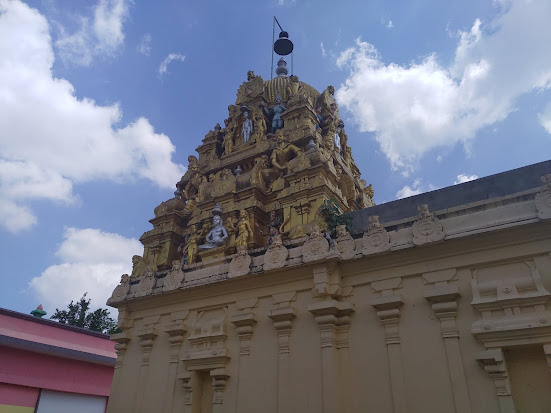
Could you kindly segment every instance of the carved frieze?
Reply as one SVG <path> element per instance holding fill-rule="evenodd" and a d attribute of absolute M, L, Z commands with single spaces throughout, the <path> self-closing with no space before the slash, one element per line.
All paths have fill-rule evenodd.
<path fill-rule="evenodd" d="M 414 223 L 412 227 L 413 237 L 413 243 L 418 246 L 443 240 L 445 236 L 441 222 L 435 217 L 433 213 L 429 212 L 429 208 L 427 204 L 423 204 L 418 207 L 419 215 L 418 219 Z"/>
<path fill-rule="evenodd" d="M 362 241 L 363 248 L 361 252 L 365 255 L 369 255 L 383 252 L 387 251 L 391 248 L 391 244 L 390 235 L 382 225 L 380 224 L 378 216 L 369 216 L 370 226 L 368 230 L 364 235 Z"/>

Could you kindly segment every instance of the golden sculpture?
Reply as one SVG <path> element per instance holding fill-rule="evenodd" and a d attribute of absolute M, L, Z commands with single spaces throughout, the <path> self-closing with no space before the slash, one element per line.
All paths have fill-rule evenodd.
<path fill-rule="evenodd" d="M 249 241 L 252 237 L 253 233 L 250 225 L 248 213 L 244 209 L 240 213 L 240 220 L 238 224 L 238 235 L 236 236 L 235 245 L 238 249 L 241 247 L 247 247 Z"/>
<path fill-rule="evenodd" d="M 293 144 L 287 143 L 286 137 L 280 129 L 276 135 L 277 143 L 277 147 L 273 151 L 271 157 L 271 162 L 274 168 L 278 169 L 283 175 L 287 170 L 287 165 L 290 160 L 302 154 L 302 150 Z"/>
<path fill-rule="evenodd" d="M 180 245 L 178 250 L 183 256 L 187 256 L 186 260 L 187 264 L 192 264 L 196 262 L 196 260 L 200 238 L 200 236 L 197 232 L 196 225 L 191 224 L 190 229 L 191 233 L 185 246 Z"/>

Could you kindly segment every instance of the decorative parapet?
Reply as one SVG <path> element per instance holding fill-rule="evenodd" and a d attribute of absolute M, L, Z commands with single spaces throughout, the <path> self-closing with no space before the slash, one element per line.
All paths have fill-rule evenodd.
<path fill-rule="evenodd" d="M 329 243 L 326 238 L 322 235 L 315 226 L 307 241 L 303 244 L 302 249 L 303 262 L 306 263 L 321 260 L 327 257 L 329 253 Z"/>
<path fill-rule="evenodd" d="M 114 304 L 112 303 L 123 301 L 126 297 L 130 290 L 130 278 L 128 274 L 123 274 L 119 285 L 115 287 L 111 297 L 108 299 L 106 304 L 109 305 Z"/>
<path fill-rule="evenodd" d="M 229 267 L 228 278 L 233 278 L 246 275 L 250 272 L 250 268 L 252 261 L 251 257 L 248 253 L 245 246 L 245 248 L 239 248 L 237 254 L 233 258 L 231 262 Z"/>
<path fill-rule="evenodd" d="M 257 322 L 257 319 L 253 309 L 258 301 L 257 297 L 252 299 L 242 300 L 236 302 L 236 307 L 238 308 L 239 312 L 230 318 L 230 322 L 236 326 L 236 331 L 240 341 L 240 355 L 250 355 L 250 343 L 254 331 L 254 327 Z"/>
<path fill-rule="evenodd" d="M 151 269 L 147 269 L 145 273 L 137 285 L 135 293 L 135 297 L 141 297 L 146 296 L 151 294 L 155 285 L 156 281 L 155 276 L 155 272 Z"/>
<path fill-rule="evenodd" d="M 367 232 L 364 233 L 362 243 L 363 248 L 362 251 L 363 255 L 369 255 L 388 251 L 391 247 L 390 235 L 382 225 L 380 224 L 378 216 L 370 216 L 369 218 L 370 226 Z"/>
<path fill-rule="evenodd" d="M 515 262 L 496 266 L 472 269 L 472 279 L 471 283 L 473 298 L 471 305 L 482 314 L 482 319 L 473 323 L 472 328 L 472 333 L 485 344 L 492 343 L 490 347 L 531 343 L 542 343 L 551 342 L 551 312 L 546 310 L 546 304 L 550 301 L 551 295 L 543 285 L 539 271 L 533 259 L 522 262 Z"/>
<path fill-rule="evenodd" d="M 442 224 L 439 219 L 435 217 L 433 213 L 429 212 L 429 208 L 427 204 L 418 206 L 419 216 L 412 226 L 413 240 L 414 245 L 418 246 L 430 243 L 441 241 L 444 239 L 445 235 Z"/>
<path fill-rule="evenodd" d="M 548 174 L 541 177 L 542 185 L 535 198 L 535 202 L 536 208 L 538 212 L 538 217 L 541 219 L 551 219 L 551 174 Z"/>
<path fill-rule="evenodd" d="M 337 237 L 335 243 L 336 244 L 335 248 L 340 258 L 344 260 L 348 260 L 354 258 L 356 254 L 356 243 L 355 241 L 347 230 L 345 225 L 338 225 L 337 228 Z"/>
<path fill-rule="evenodd" d="M 284 267 L 287 259 L 289 255 L 289 251 L 282 243 L 281 237 L 278 233 L 274 238 L 271 244 L 264 255 L 264 259 L 263 270 L 266 271 L 272 270 Z"/>
<path fill-rule="evenodd" d="M 168 292 L 180 288 L 184 281 L 185 277 L 184 273 L 182 269 L 182 262 L 179 260 L 174 260 L 172 263 L 172 268 L 169 273 L 165 276 L 164 281 L 163 288 L 163 292 Z"/>
<path fill-rule="evenodd" d="M 279 350 L 279 354 L 286 354 L 290 352 L 289 340 L 293 324 L 293 320 L 296 316 L 296 312 L 292 304 L 296 297 L 296 292 L 292 291 L 293 292 L 282 293 L 273 295 L 273 306 L 268 315 L 272 320 L 278 336 Z"/>

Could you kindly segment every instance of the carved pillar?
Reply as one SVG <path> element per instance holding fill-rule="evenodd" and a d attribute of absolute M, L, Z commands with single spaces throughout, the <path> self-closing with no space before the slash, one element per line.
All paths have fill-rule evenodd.
<path fill-rule="evenodd" d="M 130 342 L 130 337 L 129 333 L 125 331 L 120 333 L 113 334 L 110 336 L 110 340 L 116 342 L 114 347 L 117 355 L 117 360 L 116 358 L 114 369 L 115 367 L 115 374 L 117 374 L 116 370 L 122 367 L 123 359 L 126 352 L 128 345 L 129 340 Z"/>
<path fill-rule="evenodd" d="M 252 299 L 237 301 L 236 306 L 239 311 L 230 318 L 230 322 L 235 325 L 240 343 L 239 370 L 238 379 L 237 404 L 236 411 L 243 412 L 256 411 L 258 406 L 251 403 L 249 395 L 255 390 L 254 384 L 251 380 L 253 367 L 249 356 L 251 349 L 251 339 L 254 331 L 254 327 L 257 322 L 256 316 L 253 309 L 258 301 L 257 297 Z"/>
<path fill-rule="evenodd" d="M 166 395 L 164 401 L 164 407 L 163 411 L 168 412 L 177 411 L 173 409 L 174 405 L 173 400 L 176 381 L 176 377 L 179 360 L 179 352 L 187 329 L 182 319 L 178 320 L 172 320 L 165 326 L 164 331 L 169 335 L 168 339 L 169 347 L 169 365 L 168 378 L 166 390 Z"/>
<path fill-rule="evenodd" d="M 293 392 L 288 379 L 291 373 L 289 356 L 290 348 L 289 342 L 294 318 L 297 316 L 294 308 L 291 303 L 295 298 L 296 292 L 292 292 L 272 295 L 274 303 L 273 308 L 270 312 L 269 316 L 272 320 L 278 336 L 279 353 L 278 370 L 278 412 L 286 412 L 293 411 L 293 407 L 290 396 Z"/>
<path fill-rule="evenodd" d="M 223 393 L 226 386 L 229 375 L 223 367 L 218 369 L 214 369 L 210 371 L 210 375 L 212 379 L 213 393 L 213 413 L 219 412 L 222 413 L 223 409 L 222 402 L 223 404 Z"/>
<path fill-rule="evenodd" d="M 483 351 L 477 355 L 476 359 L 479 364 L 489 375 L 493 379 L 495 384 L 501 413 L 515 413 L 515 409 L 514 402 L 512 397 L 510 383 L 505 359 L 501 348 L 496 348 Z"/>
<path fill-rule="evenodd" d="M 460 295 L 456 286 L 447 283 L 456 276 L 456 269 L 452 269 L 437 272 L 422 274 L 426 283 L 431 284 L 431 286 L 425 290 L 424 297 L 430 303 L 435 315 L 439 320 L 441 325 L 441 331 L 446 353 L 448 369 L 452 389 L 452 393 L 454 400 L 455 412 L 459 413 L 471 411 L 469 394 L 464 371 L 462 358 L 459 343 L 459 332 L 455 321 L 457 314 L 457 301 Z"/>
<path fill-rule="evenodd" d="M 192 405 L 192 382 L 191 380 L 192 376 L 191 372 L 185 371 L 187 372 L 182 373 L 178 375 L 178 380 L 180 380 L 184 393 L 184 403 L 187 407 Z"/>
<path fill-rule="evenodd" d="M 399 328 L 400 316 L 400 307 L 404 304 L 403 297 L 399 294 L 395 294 L 393 290 L 399 288 L 401 284 L 401 278 L 395 278 L 387 280 L 374 282 L 371 285 L 375 291 L 379 291 L 381 295 L 372 302 L 372 306 L 377 310 L 377 315 L 385 330 L 385 339 L 387 347 L 387 354 L 389 366 L 393 404 L 393 411 L 396 413 L 407 413 L 407 408 L 402 356 L 400 344 Z"/>
<path fill-rule="evenodd" d="M 339 350 L 348 348 L 348 333 L 350 322 L 350 316 L 354 311 L 352 303 L 344 301 L 337 301 L 343 294 L 338 264 L 331 262 L 313 266 L 314 284 L 313 294 L 323 300 L 313 304 L 308 307 L 320 329 L 320 339 L 322 362 L 323 413 L 338 413 L 346 410 L 345 403 L 347 398 L 345 392 L 351 385 L 347 382 L 349 375 L 348 354 Z"/>

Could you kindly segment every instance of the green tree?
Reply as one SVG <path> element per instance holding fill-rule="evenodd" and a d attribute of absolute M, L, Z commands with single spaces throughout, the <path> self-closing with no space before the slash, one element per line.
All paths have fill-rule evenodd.
<path fill-rule="evenodd" d="M 90 305 L 91 299 L 86 299 L 87 293 L 85 293 L 76 303 L 72 301 L 67 305 L 67 310 L 60 310 L 56 308 L 55 312 L 50 318 L 56 320 L 61 323 L 79 327 L 99 332 L 112 334 L 119 331 L 117 324 L 114 319 L 111 318 L 107 309 L 98 309 L 94 311 L 90 311 Z"/>

